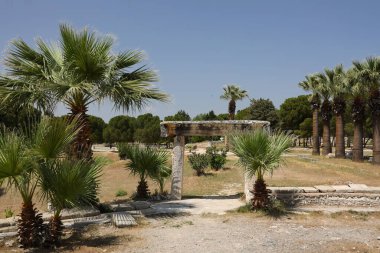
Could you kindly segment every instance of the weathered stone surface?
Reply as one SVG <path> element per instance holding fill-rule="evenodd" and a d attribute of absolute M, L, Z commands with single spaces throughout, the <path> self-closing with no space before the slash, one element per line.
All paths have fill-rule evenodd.
<path fill-rule="evenodd" d="M 174 147 L 172 151 L 172 174 L 171 195 L 171 199 L 173 199 L 178 200 L 182 198 L 182 191 L 183 171 L 184 161 L 185 141 L 185 137 L 183 136 L 176 136 L 173 143 Z"/>
<path fill-rule="evenodd" d="M 315 193 L 319 192 L 318 189 L 317 189 L 313 187 L 299 187 L 299 189 L 300 189 L 305 193 Z"/>
<path fill-rule="evenodd" d="M 66 219 L 72 219 L 76 218 L 85 217 L 96 216 L 100 214 L 100 212 L 98 209 L 91 207 L 84 207 L 80 208 L 65 209 L 61 212 L 61 216 L 63 220 Z M 48 213 L 43 213 L 43 219 L 46 220 L 50 219 L 50 217 L 54 214 L 50 212 L 46 212 Z"/>
<path fill-rule="evenodd" d="M 0 233 L 0 239 L 3 238 L 13 237 L 17 235 L 17 234 L 16 230 L 15 232 L 8 232 Z"/>
<path fill-rule="evenodd" d="M 332 188 L 334 188 L 336 192 L 343 193 L 348 193 L 353 192 L 353 189 L 351 188 L 347 185 L 332 185 Z"/>
<path fill-rule="evenodd" d="M 297 187 L 268 187 L 268 191 L 269 190 L 273 193 L 296 193 L 303 192 L 302 189 L 301 189 Z"/>
<path fill-rule="evenodd" d="M 317 185 L 313 187 L 315 188 L 320 192 L 335 192 L 336 190 L 332 187 L 328 185 Z"/>
<path fill-rule="evenodd" d="M 133 208 L 132 210 L 141 210 L 145 209 L 150 208 L 151 204 L 150 202 L 144 201 L 133 201 L 135 202 L 131 202 L 130 204 Z M 130 210 L 126 210 L 129 211 L 130 211 Z"/>
<path fill-rule="evenodd" d="M 255 177 L 249 177 L 247 173 L 245 173 L 244 178 L 245 182 L 244 183 L 244 191 L 245 197 L 247 204 L 252 198 L 253 200 L 253 193 L 250 191 L 253 189 L 253 185 L 255 180 Z"/>
<path fill-rule="evenodd" d="M 0 228 L 5 227 L 12 226 L 16 225 L 16 218 L 14 217 L 9 217 L 11 218 L 1 219 L 0 220 Z"/>
<path fill-rule="evenodd" d="M 349 186 L 353 191 L 354 192 L 365 192 L 370 191 L 370 190 L 367 185 L 363 184 L 349 184 Z"/>
<path fill-rule="evenodd" d="M 375 193 L 380 193 L 380 187 L 374 187 L 368 186 L 369 191 Z"/>
<path fill-rule="evenodd" d="M 111 207 L 113 211 L 117 212 L 126 211 L 131 211 L 136 209 L 129 203 L 121 203 L 119 204 L 112 204 Z"/>
<path fill-rule="evenodd" d="M 134 218 L 129 214 L 125 212 L 119 212 L 117 213 L 113 213 L 112 216 L 112 222 L 116 227 L 120 228 L 124 227 L 133 226 L 137 225 L 137 224 Z"/>

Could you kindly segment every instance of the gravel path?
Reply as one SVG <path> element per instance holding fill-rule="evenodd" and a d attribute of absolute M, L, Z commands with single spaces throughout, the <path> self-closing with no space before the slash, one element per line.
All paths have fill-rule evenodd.
<path fill-rule="evenodd" d="M 194 215 L 172 218 L 149 219 L 150 224 L 139 232 L 139 237 L 144 239 L 139 244 L 120 249 L 116 252 L 154 253 L 161 252 L 201 253 L 206 252 L 212 253 L 231 252 L 305 252 L 380 252 L 380 219 L 371 218 L 365 221 L 361 220 L 346 221 L 334 218 L 314 217 L 307 218 L 287 217 L 279 219 L 273 219 L 265 217 L 252 217 L 252 215 L 238 215 L 210 216 Z"/>

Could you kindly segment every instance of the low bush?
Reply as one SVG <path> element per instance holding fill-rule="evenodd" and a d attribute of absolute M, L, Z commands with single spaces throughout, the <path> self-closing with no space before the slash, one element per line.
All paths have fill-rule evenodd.
<path fill-rule="evenodd" d="M 14 216 L 14 212 L 11 208 L 7 208 L 4 210 L 5 218 L 9 218 Z"/>
<path fill-rule="evenodd" d="M 192 154 L 188 156 L 189 162 L 192 169 L 196 171 L 196 175 L 199 176 L 203 175 L 204 174 L 204 170 L 208 167 L 209 161 L 208 155 L 207 154 L 203 154 L 193 153 Z"/>
<path fill-rule="evenodd" d="M 127 145 L 129 144 L 125 143 L 117 143 L 117 146 L 116 144 L 119 153 L 119 157 L 121 160 L 125 160 L 126 158 L 127 152 L 126 154 Z"/>
<path fill-rule="evenodd" d="M 206 149 L 206 154 L 208 155 L 210 164 L 210 167 L 215 170 L 218 170 L 222 168 L 226 162 L 226 157 L 227 153 L 226 149 L 218 149 L 217 147 L 213 146 Z"/>

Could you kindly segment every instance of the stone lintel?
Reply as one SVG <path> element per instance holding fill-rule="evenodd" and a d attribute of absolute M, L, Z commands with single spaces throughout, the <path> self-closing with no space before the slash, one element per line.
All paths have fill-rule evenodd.
<path fill-rule="evenodd" d="M 225 120 L 221 121 L 165 121 L 160 123 L 161 129 L 161 137 L 186 136 L 223 136 L 235 131 L 253 130 L 259 128 L 269 128 L 271 123 L 267 121 L 247 120 Z"/>

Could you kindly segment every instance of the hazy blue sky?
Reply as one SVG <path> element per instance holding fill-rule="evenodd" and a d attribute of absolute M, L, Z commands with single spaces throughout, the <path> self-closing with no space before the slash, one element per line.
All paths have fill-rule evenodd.
<path fill-rule="evenodd" d="M 219 114 L 227 111 L 227 102 L 218 99 L 225 84 L 235 83 L 247 90 L 251 98 L 270 98 L 277 107 L 288 97 L 295 96 L 304 93 L 297 85 L 306 74 L 317 72 L 340 63 L 349 68 L 352 60 L 364 58 L 371 55 L 379 55 L 380 43 L 380 1 L 317 0 L 271 1 L 247 1 L 200 0 L 182 1 L 178 0 L 126 1 L 44 1 L 26 0 L 22 1 L 0 0 L 0 49 L 3 56 L 11 39 L 22 38 L 31 44 L 36 37 L 52 40 L 58 40 L 58 25 L 63 22 L 71 24 L 77 28 L 88 26 L 102 33 L 114 35 L 117 39 L 116 50 L 141 49 L 147 53 L 149 65 L 158 71 L 160 79 L 156 86 L 172 95 L 172 102 L 167 104 L 153 103 L 144 110 L 163 117 L 174 113 L 180 109 L 187 111 L 191 116 L 212 110 Z M 110 117 L 123 113 L 113 111 L 111 104 L 106 103 L 91 107 L 90 113 L 102 117 L 107 121 Z M 237 108 L 241 109 L 248 105 L 250 101 L 246 100 L 237 104 Z M 56 114 L 66 113 L 66 109 L 59 107 Z"/>

